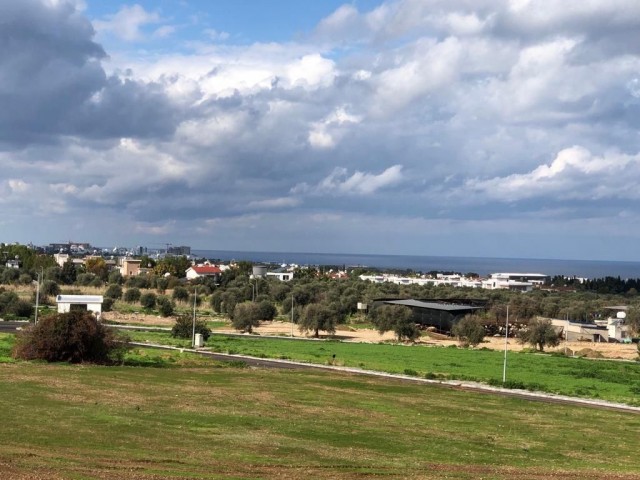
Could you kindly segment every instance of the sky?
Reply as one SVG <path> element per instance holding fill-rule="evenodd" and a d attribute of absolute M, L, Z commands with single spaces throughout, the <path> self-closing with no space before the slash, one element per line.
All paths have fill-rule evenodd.
<path fill-rule="evenodd" d="M 640 261 L 640 3 L 636 0 L 339 0 L 146 0 L 137 2 L 96 0 L 1 0 L 0 5 L 0 241 L 41 244 L 71 241 L 106 247 L 188 245 L 195 249 L 620 260 Z"/>

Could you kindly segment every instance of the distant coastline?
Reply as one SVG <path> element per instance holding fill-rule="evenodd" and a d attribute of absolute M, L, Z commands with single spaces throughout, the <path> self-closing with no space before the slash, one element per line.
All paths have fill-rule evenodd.
<path fill-rule="evenodd" d="M 198 257 L 224 260 L 244 260 L 267 263 L 309 265 L 337 265 L 349 267 L 359 266 L 382 269 L 409 269 L 422 272 L 437 271 L 453 271 L 463 273 L 473 272 L 483 276 L 496 272 L 521 272 L 573 276 L 585 278 L 600 278 L 608 276 L 627 278 L 640 278 L 640 262 L 584 260 L 532 259 L 434 256 L 393 255 L 347 254 L 287 252 L 234 251 L 222 250 L 207 250 L 193 249 L 192 254 Z"/>

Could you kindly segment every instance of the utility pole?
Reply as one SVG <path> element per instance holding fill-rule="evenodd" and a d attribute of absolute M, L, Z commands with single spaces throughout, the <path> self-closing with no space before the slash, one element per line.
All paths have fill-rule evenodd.
<path fill-rule="evenodd" d="M 508 342 L 509 320 L 509 307 L 507 304 L 506 319 L 505 344 L 504 358 L 503 369 L 503 385 L 506 381 L 507 358 Z"/>
<path fill-rule="evenodd" d="M 36 301 L 35 311 L 34 324 L 37 325 L 38 321 L 39 298 L 40 291 L 40 287 L 41 273 L 38 273 L 37 280 Z"/>
<path fill-rule="evenodd" d="M 291 337 L 293 337 L 294 323 L 294 298 L 293 293 L 292 291 L 291 298 Z"/>
<path fill-rule="evenodd" d="M 197 293 L 197 285 L 194 289 L 194 297 L 193 312 L 193 316 L 192 337 L 192 348 L 195 348 L 195 337 L 196 317 L 196 313 Z"/>

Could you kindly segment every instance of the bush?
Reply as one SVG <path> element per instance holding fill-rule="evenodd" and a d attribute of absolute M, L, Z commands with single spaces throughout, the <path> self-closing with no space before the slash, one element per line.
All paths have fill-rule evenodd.
<path fill-rule="evenodd" d="M 175 307 L 174 304 L 170 298 L 166 296 L 161 296 L 157 298 L 157 303 L 161 316 L 168 317 L 174 314 Z"/>
<path fill-rule="evenodd" d="M 103 300 L 102 307 L 102 311 L 107 312 L 111 311 L 115 302 L 115 299 L 109 297 L 105 297 Z"/>
<path fill-rule="evenodd" d="M 142 294 L 140 298 L 140 302 L 143 307 L 147 309 L 151 309 L 155 308 L 157 299 L 157 296 L 153 293 L 149 292 L 149 293 Z"/>
<path fill-rule="evenodd" d="M 176 322 L 172 328 L 171 335 L 175 338 L 182 338 L 191 339 L 193 332 L 193 317 L 186 315 L 181 315 L 176 318 Z M 211 336 L 211 330 L 207 326 L 204 320 L 196 320 L 195 329 L 195 333 L 200 333 L 205 341 Z"/>
<path fill-rule="evenodd" d="M 123 291 L 121 286 L 116 284 L 111 284 L 107 289 L 104 295 L 104 296 L 109 298 L 118 299 L 122 298 Z"/>
<path fill-rule="evenodd" d="M 16 342 L 13 352 L 13 357 L 28 360 L 40 359 L 52 362 L 65 362 L 76 363 L 87 362 L 107 364 L 122 360 L 126 347 L 125 339 L 116 335 L 113 330 L 107 328 L 97 321 L 91 312 L 72 311 L 68 313 L 57 314 L 42 318 L 37 325 L 28 328 L 17 335 Z"/>
<path fill-rule="evenodd" d="M 123 296 L 123 300 L 128 303 L 134 303 L 139 301 L 141 296 L 141 291 L 137 288 L 130 288 L 125 291 Z"/>
<path fill-rule="evenodd" d="M 45 280 L 42 284 L 41 289 L 41 293 L 45 296 L 56 296 L 60 294 L 60 287 L 55 281 L 51 280 Z"/>
<path fill-rule="evenodd" d="M 189 294 L 188 290 L 184 287 L 180 286 L 174 288 L 172 296 L 173 299 L 180 302 L 184 302 L 188 300 L 189 300 Z"/>

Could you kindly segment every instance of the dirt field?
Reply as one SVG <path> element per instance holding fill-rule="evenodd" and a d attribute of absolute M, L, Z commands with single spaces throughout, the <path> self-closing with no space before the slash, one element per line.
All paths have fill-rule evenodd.
<path fill-rule="evenodd" d="M 565 345 L 564 343 L 548 351 L 565 351 L 566 346 L 567 353 L 584 356 L 632 360 L 639 356 L 636 344 L 597 343 L 587 342 L 569 342 Z M 370 329 L 358 329 L 352 328 L 347 325 L 340 325 L 333 337 L 344 341 L 377 343 L 378 342 L 394 341 L 394 335 L 390 332 L 381 335 L 377 331 Z M 115 312 L 103 313 L 103 319 L 119 323 L 148 325 L 168 327 L 173 325 L 174 320 L 170 317 L 164 318 L 152 315 L 138 314 L 122 314 Z M 277 335 L 288 336 L 292 334 L 291 323 L 276 321 L 264 323 L 253 331 L 261 335 Z M 434 338 L 425 334 L 417 343 L 426 345 L 445 346 L 458 344 L 454 339 Z M 504 338 L 487 337 L 480 347 L 500 350 L 504 350 Z M 508 342 L 508 350 L 513 351 L 519 351 L 530 346 L 520 344 L 516 339 L 510 338 Z M 215 330 L 218 332 L 237 332 L 230 326 Z M 293 332 L 293 337 L 306 337 L 295 326 Z"/>

